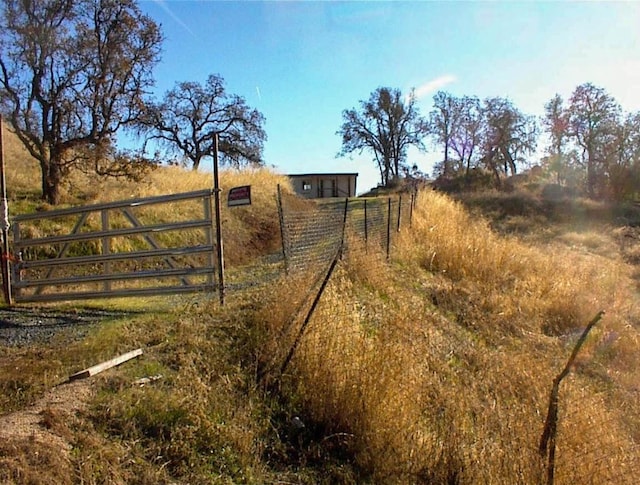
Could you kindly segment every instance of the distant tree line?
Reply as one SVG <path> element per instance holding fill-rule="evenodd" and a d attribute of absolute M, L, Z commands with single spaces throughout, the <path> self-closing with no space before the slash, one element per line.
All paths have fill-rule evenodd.
<path fill-rule="evenodd" d="M 246 105 L 242 97 L 228 93 L 220 76 L 212 74 L 203 85 L 196 82 L 179 82 L 158 101 L 149 94 L 154 84 L 153 69 L 159 61 L 163 37 L 159 25 L 141 12 L 135 0 L 3 0 L 0 10 L 0 111 L 30 154 L 39 162 L 42 178 L 42 198 L 51 204 L 59 204 L 61 183 L 74 170 L 90 170 L 102 175 L 137 177 L 151 164 L 174 159 L 197 170 L 204 158 L 213 156 L 213 138 L 218 135 L 222 162 L 238 166 L 246 164 L 262 164 L 262 150 L 266 136 L 263 115 Z M 144 136 L 146 143 L 156 141 L 154 159 L 150 161 L 145 150 L 125 151 L 117 148 L 117 135 L 124 130 Z"/>
<path fill-rule="evenodd" d="M 343 123 L 337 133 L 342 137 L 342 147 L 338 157 L 365 151 L 372 152 L 381 177 L 381 184 L 386 185 L 410 170 L 407 155 L 408 146 L 413 146 L 422 151 L 427 150 L 426 139 L 437 150 L 441 151 L 442 157 L 434 168 L 434 176 L 441 179 L 470 180 L 478 170 L 492 175 L 495 185 L 500 186 L 504 178 L 528 167 L 539 165 L 556 183 L 593 198 L 620 200 L 635 198 L 640 188 L 640 113 L 624 113 L 615 99 L 602 88 L 587 83 L 576 87 L 567 103 L 557 94 L 545 106 L 544 116 L 539 119 L 523 113 L 507 98 L 494 97 L 481 100 L 474 96 L 457 97 L 444 91 L 437 92 L 433 98 L 433 108 L 427 117 L 420 115 L 413 92 L 404 98 L 399 90 L 383 87 L 376 89 L 367 101 L 360 101 L 360 107 L 343 111 Z M 541 134 L 546 134 L 544 156 L 539 160 L 533 160 Z"/>
<path fill-rule="evenodd" d="M 163 161 L 183 164 L 197 170 L 205 159 L 213 156 L 214 137 L 218 136 L 221 162 L 237 167 L 249 164 L 263 165 L 264 115 L 247 105 L 243 97 L 227 92 L 222 76 L 211 74 L 203 84 L 193 81 L 178 82 L 158 100 L 150 94 L 154 84 L 153 70 L 159 61 L 163 38 L 159 25 L 141 12 L 135 0 L 3 0 L 0 10 L 0 110 L 30 154 L 40 163 L 43 200 L 58 205 L 62 181 L 74 170 L 92 171 L 101 175 L 138 177 L 152 164 Z M 338 131 L 343 143 L 338 156 L 370 151 L 384 186 L 417 170 L 406 158 L 409 146 L 425 151 L 428 143 L 443 154 L 433 173 L 436 177 L 468 179 L 479 170 L 491 175 L 496 184 L 524 167 L 541 164 L 557 183 L 581 191 L 593 198 L 627 199 L 635 197 L 640 179 L 640 113 L 626 113 L 607 91 L 588 83 L 578 86 L 566 103 L 558 94 L 545 105 L 545 114 L 540 120 L 521 112 L 509 99 L 497 97 L 481 100 L 473 96 L 457 97 L 442 91 L 433 96 L 433 110 L 425 118 L 420 114 L 413 91 L 404 97 L 399 89 L 380 87 L 356 108 L 342 111 L 343 123 Z M 141 150 L 119 150 L 116 136 L 126 130 L 143 138 Z M 533 160 L 541 133 L 548 135 L 543 160 Z M 147 155 L 148 143 L 156 150 L 152 158 Z"/>

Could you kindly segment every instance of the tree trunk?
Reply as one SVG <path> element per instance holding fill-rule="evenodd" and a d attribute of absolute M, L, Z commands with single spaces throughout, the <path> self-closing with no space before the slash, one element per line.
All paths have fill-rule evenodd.
<path fill-rule="evenodd" d="M 595 200 L 596 173 L 595 172 L 595 162 L 593 157 L 591 151 L 588 152 L 587 169 L 587 189 L 588 197 Z"/>
<path fill-rule="evenodd" d="M 449 137 L 447 136 L 446 138 L 444 152 L 444 168 L 443 166 L 444 177 L 448 177 L 449 176 L 451 171 L 449 165 Z"/>
<path fill-rule="evenodd" d="M 42 198 L 48 203 L 52 205 L 58 205 L 60 201 L 60 186 L 62 179 L 61 163 L 58 157 L 52 156 L 50 160 L 41 162 L 42 182 Z"/>
<path fill-rule="evenodd" d="M 386 188 L 389 184 L 389 183 L 390 161 L 387 159 L 385 160 L 384 179 L 384 185 Z"/>

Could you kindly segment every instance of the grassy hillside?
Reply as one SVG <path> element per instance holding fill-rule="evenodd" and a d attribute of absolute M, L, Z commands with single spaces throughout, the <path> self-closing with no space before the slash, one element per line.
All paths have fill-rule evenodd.
<path fill-rule="evenodd" d="M 56 439 L 15 436 L 0 443 L 0 481 L 12 483 L 446 483 L 543 483 L 545 462 L 538 452 L 552 381 L 563 368 L 583 327 L 600 311 L 605 311 L 560 389 L 555 483 L 634 483 L 640 472 L 640 370 L 637 365 L 640 350 L 636 230 L 627 219 L 554 207 L 553 218 L 541 199 L 533 197 L 517 212 L 497 195 L 468 206 L 433 191 L 420 192 L 410 229 L 403 230 L 391 260 L 353 241 L 330 281 L 297 347 L 293 345 L 313 293 L 308 276 L 285 278 L 250 292 L 230 294 L 224 307 L 202 298 L 95 301 L 91 306 L 129 311 L 96 327 L 79 341 L 62 336 L 46 345 L 4 348 L 0 358 L 0 412 L 6 415 L 38 401 L 50 387 L 81 368 L 134 348 L 143 347 L 143 357 L 91 379 L 86 406 L 65 413 L 51 403 L 40 412 L 41 423 Z M 251 183 L 256 195 L 252 207 L 224 215 L 230 267 L 251 260 L 277 243 L 278 229 L 273 194 L 282 178 L 268 171 L 225 173 L 223 186 Z M 208 176 L 174 169 L 157 169 L 144 184 L 77 181 L 66 202 L 104 200 L 209 187 Z M 17 206 L 36 208 L 35 192 L 22 171 L 8 177 L 11 195 Z M 133 383 L 143 376 L 163 376 L 143 386 Z M 292 361 L 281 375 L 282 363 L 294 348 Z"/>

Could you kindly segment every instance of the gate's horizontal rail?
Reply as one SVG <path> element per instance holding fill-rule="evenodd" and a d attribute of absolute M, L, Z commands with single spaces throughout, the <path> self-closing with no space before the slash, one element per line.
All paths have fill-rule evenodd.
<path fill-rule="evenodd" d="M 215 292 L 218 288 L 217 284 L 200 284 L 202 285 L 179 286 L 169 286 L 145 288 L 134 288 L 119 290 L 112 290 L 107 293 L 100 291 L 71 292 L 25 295 L 15 295 L 15 302 L 22 303 L 45 302 L 90 299 L 97 299 L 119 297 L 154 296 L 157 295 L 182 294 L 205 292 Z"/>
<path fill-rule="evenodd" d="M 198 246 L 141 251 L 122 252 L 87 256 L 69 257 L 46 260 L 20 261 L 19 270 L 26 270 L 44 267 L 61 266 L 119 261 L 135 260 L 139 259 L 168 257 L 169 256 L 186 256 L 200 254 L 208 254 L 214 251 L 214 246 L 210 245 L 198 245 Z"/>
<path fill-rule="evenodd" d="M 33 220 L 38 220 L 54 218 L 83 213 L 122 208 L 127 207 L 134 207 L 193 199 L 207 197 L 211 197 L 213 192 L 210 188 L 204 190 L 161 196 L 133 199 L 128 200 L 89 205 L 78 207 L 26 214 L 14 216 L 11 220 L 18 222 Z"/>
<path fill-rule="evenodd" d="M 98 239 L 137 235 L 170 231 L 203 228 L 208 228 L 212 224 L 211 220 L 203 219 L 193 221 L 145 226 L 139 226 L 128 228 L 72 234 L 60 236 L 51 236 L 42 238 L 22 239 L 14 242 L 15 249 L 18 250 L 28 247 L 57 244 L 59 243 L 84 241 Z"/>
<path fill-rule="evenodd" d="M 17 289 L 36 288 L 40 287 L 61 285 L 94 283 L 110 281 L 138 280 L 151 278 L 158 279 L 158 278 L 203 275 L 209 275 L 216 269 L 213 267 L 200 267 L 196 268 L 185 268 L 130 272 L 124 273 L 116 273 L 68 277 L 26 280 L 26 279 L 15 281 L 14 286 Z"/>

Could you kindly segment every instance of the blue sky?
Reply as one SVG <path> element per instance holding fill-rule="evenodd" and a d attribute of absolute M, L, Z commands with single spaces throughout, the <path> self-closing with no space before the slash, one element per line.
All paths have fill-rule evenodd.
<path fill-rule="evenodd" d="M 248 104 L 262 112 L 266 119 L 265 162 L 285 174 L 328 171 L 359 172 L 358 193 L 378 184 L 378 173 L 369 153 L 336 159 L 341 139 L 335 134 L 342 122 L 341 111 L 355 107 L 380 85 L 400 89 L 406 93 L 415 88 L 421 113 L 427 116 L 436 90 L 443 89 L 455 95 L 505 96 L 526 114 L 542 115 L 544 105 L 556 92 L 567 98 L 576 86 L 588 81 L 602 87 L 615 97 L 626 111 L 640 111 L 640 2 L 483 2 L 377 1 L 373 2 L 231 1 L 140 0 L 141 9 L 162 26 L 165 37 L 162 60 L 155 72 L 158 97 L 180 80 L 204 82 L 210 73 L 220 74 L 226 81 L 228 91 L 244 97 Z M 409 153 L 409 161 L 429 173 L 439 154 L 432 149 L 430 154 Z"/>

